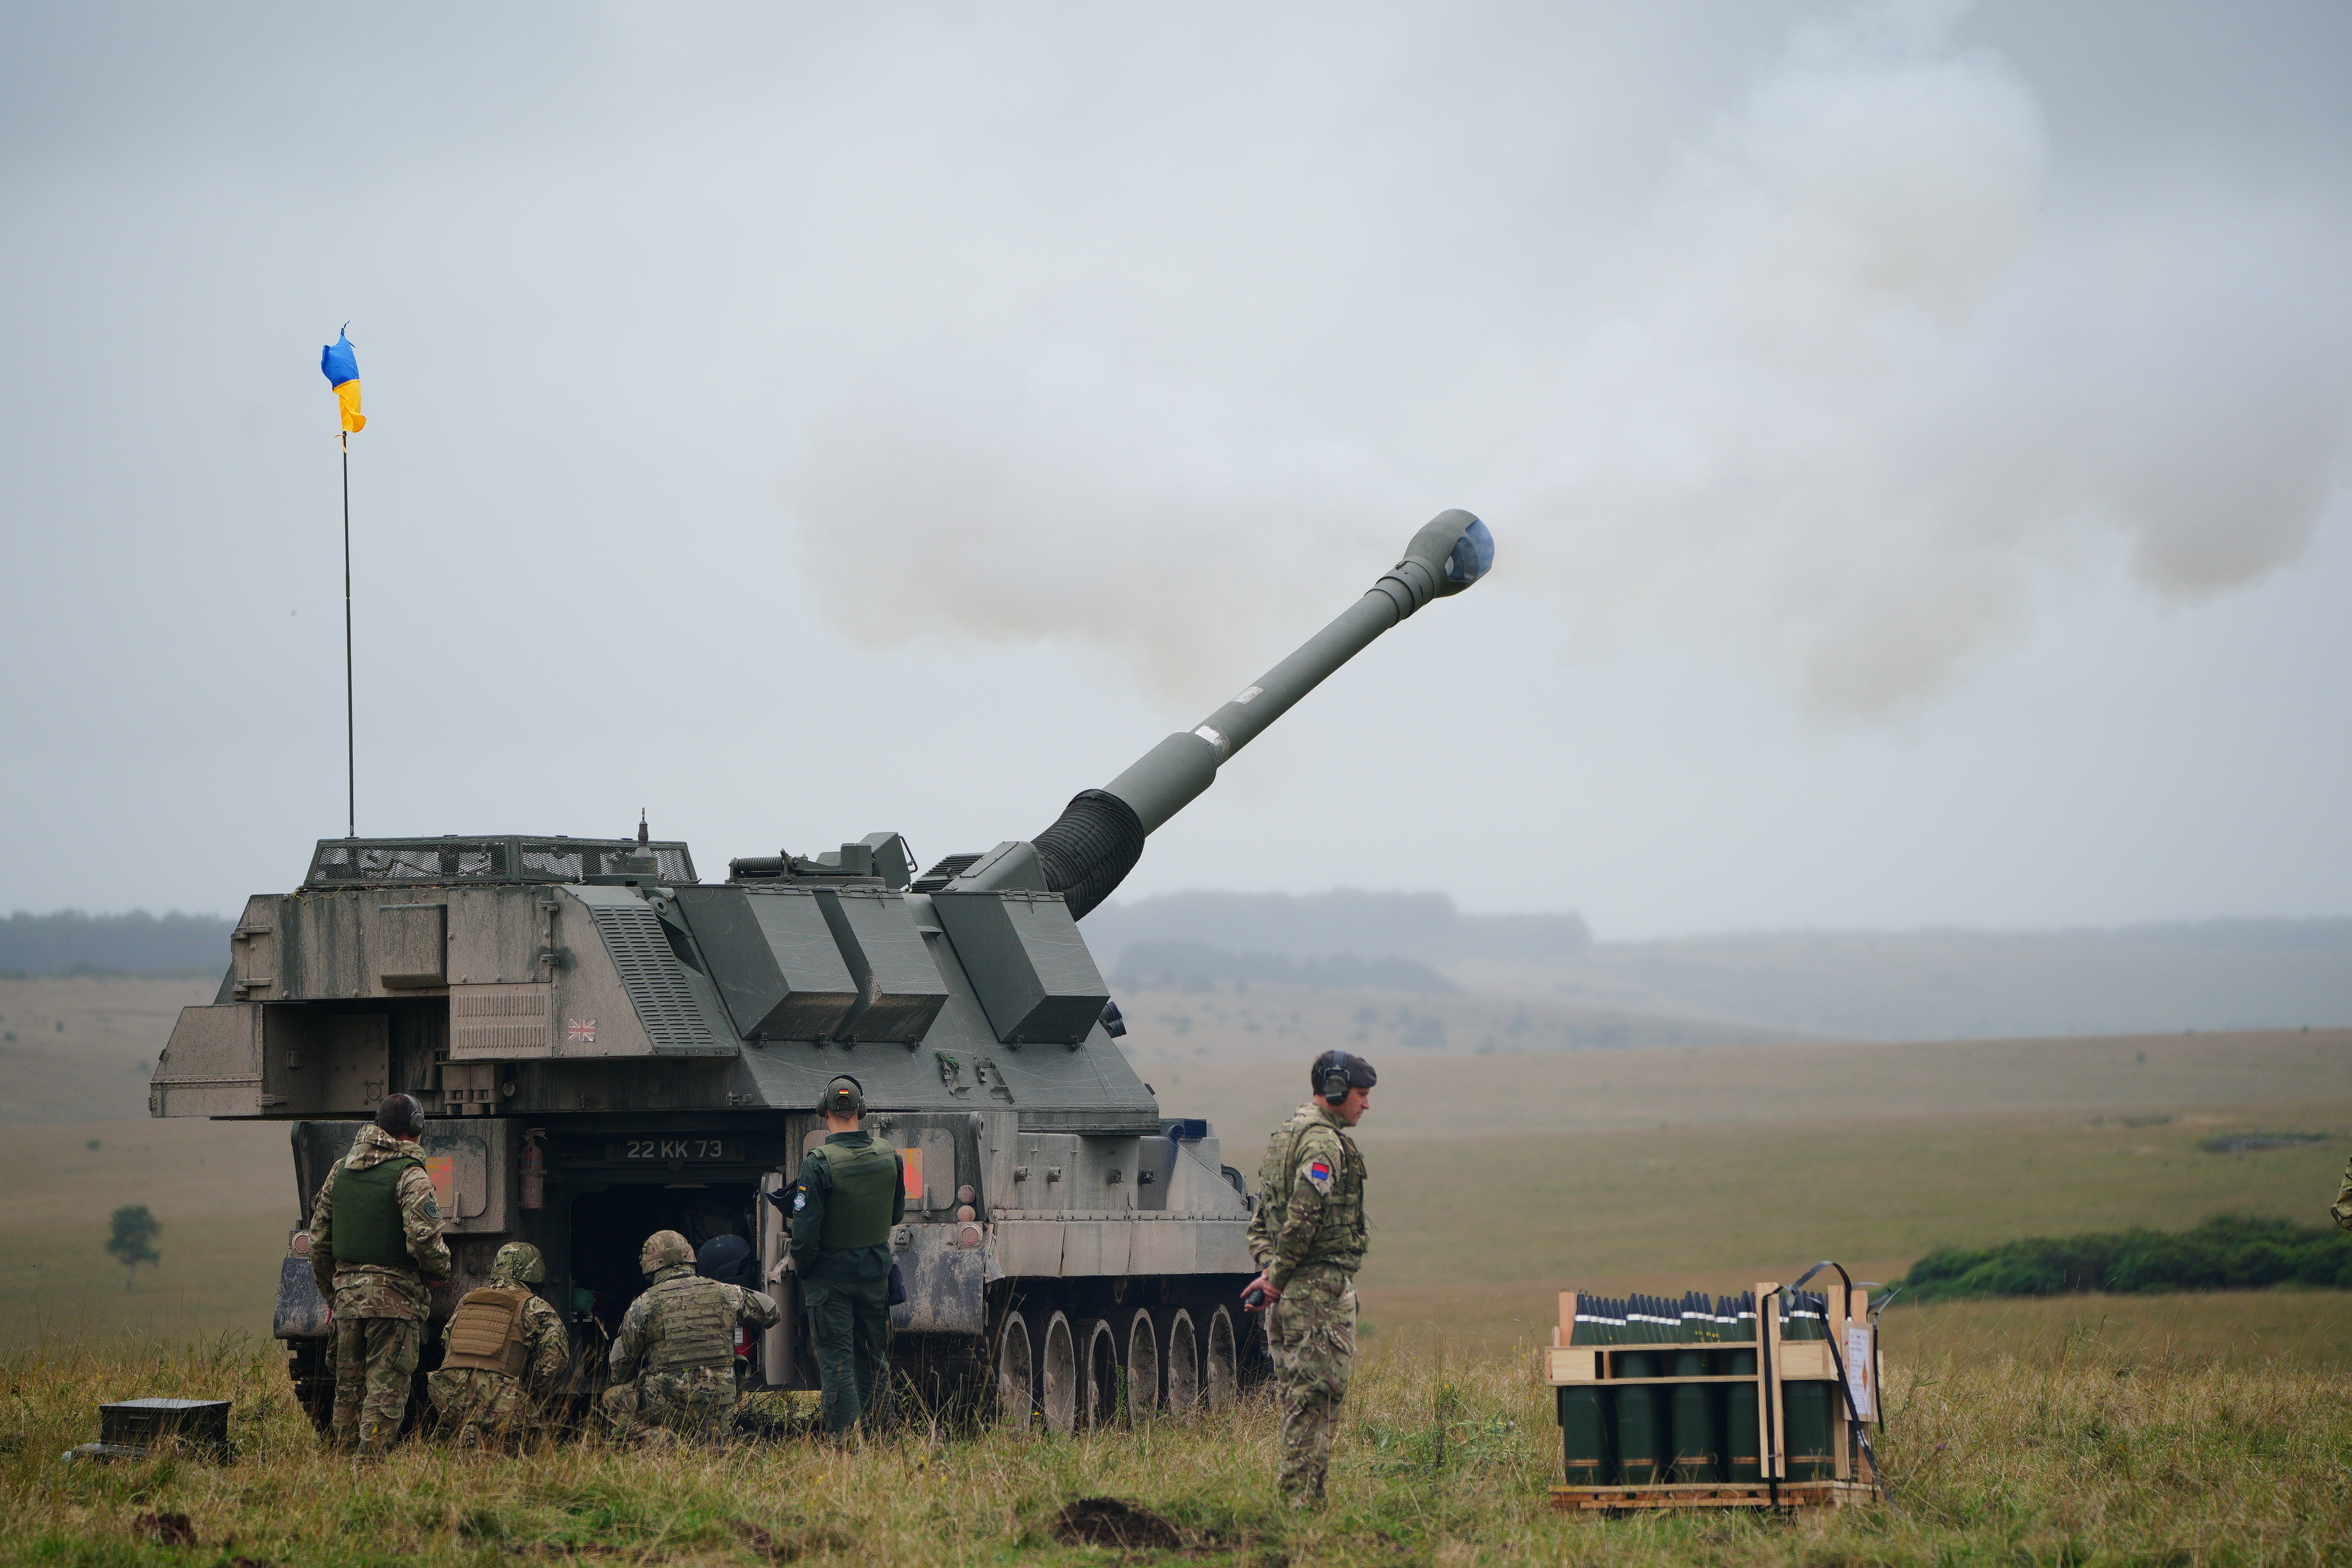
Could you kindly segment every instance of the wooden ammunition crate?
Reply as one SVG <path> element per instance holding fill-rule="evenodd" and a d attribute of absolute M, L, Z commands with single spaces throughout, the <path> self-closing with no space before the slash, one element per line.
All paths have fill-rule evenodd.
<path fill-rule="evenodd" d="M 1824 1341 L 1784 1341 L 1781 1336 L 1776 1282 L 1760 1282 L 1754 1287 L 1758 1310 L 1757 1341 L 1570 1345 L 1579 1294 L 1562 1291 L 1552 1345 L 1543 1352 L 1546 1381 L 1554 1387 L 1756 1383 L 1760 1481 L 1662 1483 L 1625 1486 L 1558 1486 L 1550 1489 L 1554 1509 L 1591 1518 L 1636 1510 L 1746 1508 L 1799 1510 L 1847 1506 L 1874 1498 L 1877 1489 L 1854 1427 L 1878 1421 L 1879 1356 L 1864 1290 L 1825 1291 Z M 1789 1383 L 1839 1382 L 1839 1357 L 1848 1369 L 1844 1395 L 1832 1402 L 1830 1438 L 1837 1474 L 1831 1479 L 1798 1479 L 1789 1476 L 1785 1387 Z M 1615 1375 L 1622 1358 L 1627 1354 L 1666 1355 L 1690 1350 L 1715 1352 L 1755 1350 L 1759 1367 L 1754 1373 L 1626 1378 Z"/>

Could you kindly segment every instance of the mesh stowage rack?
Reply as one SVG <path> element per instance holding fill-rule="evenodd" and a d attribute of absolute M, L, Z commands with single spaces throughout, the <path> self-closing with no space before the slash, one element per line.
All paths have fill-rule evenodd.
<path fill-rule="evenodd" d="M 639 846 L 634 839 L 611 840 L 464 837 L 414 839 L 333 839 L 319 841 L 304 886 L 310 887 L 408 885 L 474 881 L 564 882 L 621 871 L 623 863 L 650 852 L 656 863 L 657 880 L 672 886 L 698 881 L 687 845 L 673 841 Z"/>

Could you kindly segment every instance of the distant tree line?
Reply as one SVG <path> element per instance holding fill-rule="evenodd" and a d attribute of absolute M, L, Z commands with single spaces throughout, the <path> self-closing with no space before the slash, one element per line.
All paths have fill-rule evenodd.
<path fill-rule="evenodd" d="M 26 974 L 90 973 L 144 973 L 222 971 L 228 962 L 228 937 L 234 923 L 224 917 L 172 912 L 159 917 L 143 910 L 110 915 L 68 910 L 41 915 L 17 911 L 0 923 L 0 972 Z"/>
<path fill-rule="evenodd" d="M 1425 962 L 1405 957 L 1365 958 L 1349 954 L 1297 959 L 1283 953 L 1232 952 L 1198 942 L 1143 942 L 1127 947 L 1115 975 L 1118 984 L 1129 989 L 1166 988 L 1208 990 L 1218 983 L 1347 991 L 1377 990 L 1426 994 L 1458 994 L 1461 988 Z"/>
<path fill-rule="evenodd" d="M 2183 1233 L 2143 1229 L 2014 1241 L 1982 1249 L 1941 1248 L 1918 1259 L 1903 1283 L 1906 1295 L 1914 1301 L 1990 1297 L 2037 1297 L 2084 1292 L 2132 1293 L 2255 1289 L 2281 1286 L 2352 1289 L 2352 1237 L 2333 1227 L 2308 1226 L 2280 1219 L 2221 1215 Z"/>

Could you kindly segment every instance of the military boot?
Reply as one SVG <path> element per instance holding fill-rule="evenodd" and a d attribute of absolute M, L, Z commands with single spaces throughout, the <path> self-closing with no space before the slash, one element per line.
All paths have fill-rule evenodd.
<path fill-rule="evenodd" d="M 362 1422 L 359 1436 L 358 1451 L 362 1459 L 379 1459 L 386 1456 L 397 1439 L 397 1427 L 380 1419 Z"/>

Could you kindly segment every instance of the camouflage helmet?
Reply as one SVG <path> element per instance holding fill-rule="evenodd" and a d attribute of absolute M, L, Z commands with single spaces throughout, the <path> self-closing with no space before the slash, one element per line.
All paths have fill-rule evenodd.
<path fill-rule="evenodd" d="M 649 1236 L 639 1256 L 641 1271 L 648 1275 L 670 1267 L 691 1264 L 695 1259 L 694 1250 L 684 1236 L 675 1230 L 663 1230 Z"/>
<path fill-rule="evenodd" d="M 535 1247 L 524 1242 L 510 1242 L 500 1248 L 495 1258 L 491 1272 L 493 1281 L 504 1285 L 531 1285 L 542 1282 L 546 1277 L 542 1256 Z"/>

